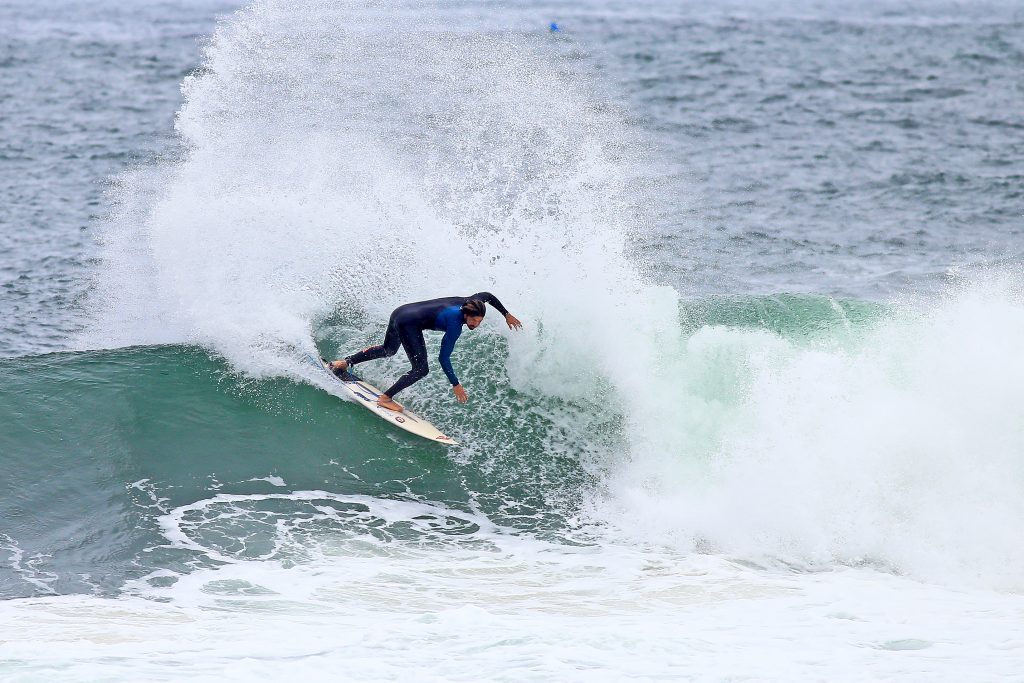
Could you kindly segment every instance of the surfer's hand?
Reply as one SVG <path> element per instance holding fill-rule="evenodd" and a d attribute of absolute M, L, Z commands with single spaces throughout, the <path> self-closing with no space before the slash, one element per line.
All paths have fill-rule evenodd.
<path fill-rule="evenodd" d="M 509 328 L 517 330 L 522 328 L 522 324 L 516 317 L 509 313 L 505 316 L 505 320 Z"/>
<path fill-rule="evenodd" d="M 460 383 L 459 385 L 453 385 L 453 390 L 457 399 L 461 403 L 466 403 L 468 400 L 467 391 L 465 390 Z"/>

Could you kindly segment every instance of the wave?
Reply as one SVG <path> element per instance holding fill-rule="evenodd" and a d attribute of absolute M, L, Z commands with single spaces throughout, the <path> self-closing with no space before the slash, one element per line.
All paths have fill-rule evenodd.
<path fill-rule="evenodd" d="M 97 475 L 80 468 L 70 444 L 85 443 L 95 467 L 115 468 L 102 479 L 108 507 L 120 500 L 116 487 L 145 480 L 153 496 L 187 504 L 214 493 L 263 493 L 272 476 L 294 489 L 409 497 L 477 508 L 538 530 L 590 523 L 635 540 L 806 566 L 868 563 L 926 578 L 1019 587 L 1024 581 L 1024 557 L 1012 535 L 1024 519 L 1021 420 L 1021 307 L 1017 276 L 951 288 L 946 300 L 882 306 L 812 297 L 694 298 L 660 283 L 639 256 L 661 193 L 651 154 L 614 100 L 604 96 L 570 40 L 498 31 L 467 32 L 399 12 L 384 16 L 357 3 L 269 2 L 226 17 L 207 47 L 202 68 L 186 79 L 176 125 L 182 148 L 178 158 L 125 175 L 115 190 L 93 294 L 94 323 L 82 342 L 87 347 L 147 346 L 61 360 L 61 371 L 79 372 L 105 432 L 70 431 L 68 442 L 45 440 L 27 453 L 53 452 L 78 482 Z M 472 394 L 468 411 L 452 405 L 443 382 L 434 376 L 412 388 L 407 398 L 467 447 L 431 455 L 357 411 L 339 411 L 305 355 L 357 349 L 378 338 L 390 311 L 402 302 L 482 290 L 493 290 L 528 327 L 514 335 L 492 322 L 462 340 L 455 360 Z M 54 383 L 25 405 L 76 409 Z M 29 423 L 59 435 L 59 414 L 32 409 Z M 88 369 L 116 374 L 131 400 L 124 401 Z M 370 371 L 392 377 L 403 361 L 395 359 Z"/>
<path fill-rule="evenodd" d="M 465 381 L 484 397 L 468 408 L 436 401 L 447 390 L 441 377 L 430 376 L 411 393 L 446 430 L 474 435 L 466 447 L 450 451 L 391 430 L 368 413 L 306 383 L 283 378 L 249 379 L 203 349 L 173 345 L 2 360 L 3 414 L 19 416 L 17 426 L 0 436 L 9 476 L 1 501 L 10 567 L 1 584 L 7 594 L 116 589 L 123 581 L 155 570 L 209 563 L 242 536 L 193 519 L 193 533 L 220 549 L 215 553 L 156 552 L 169 540 L 160 520 L 176 508 L 217 505 L 218 496 L 293 498 L 296 492 L 323 490 L 339 495 L 436 504 L 528 533 L 556 539 L 589 527 L 610 538 L 808 569 L 866 564 L 928 580 L 1021 589 L 1024 561 L 1014 535 L 1024 517 L 1023 363 L 1015 352 L 1024 338 L 1024 300 L 1014 278 L 964 286 L 942 302 L 887 305 L 813 297 L 713 298 L 682 306 L 676 340 L 660 334 L 663 356 L 658 385 L 649 397 L 622 394 L 607 376 L 604 387 L 582 401 L 551 396 L 535 386 L 520 391 L 495 364 L 474 364 Z M 500 337 L 470 339 L 467 352 L 511 361 Z M 317 328 L 332 343 L 345 318 L 340 314 L 319 321 Z M 672 400 L 653 415 L 643 411 L 654 400 Z M 371 369 L 383 379 L 400 364 Z M 245 523 L 254 511 L 237 510 L 233 518 Z M 283 520 L 307 503 L 280 509 Z"/>

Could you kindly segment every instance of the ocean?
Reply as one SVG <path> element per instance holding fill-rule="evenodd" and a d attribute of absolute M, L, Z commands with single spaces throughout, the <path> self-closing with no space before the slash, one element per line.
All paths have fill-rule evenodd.
<path fill-rule="evenodd" d="M 110 2 L 8 0 L 0 12 L 0 681 L 1024 681 L 1024 6 L 1004 0 L 791 0 L 514 2 L 313 0 Z M 525 325 L 512 333 L 494 312 L 461 339 L 452 359 L 471 400 L 460 406 L 436 364 L 440 335 L 427 334 L 433 372 L 400 397 L 463 445 L 447 448 L 398 431 L 347 401 L 307 356 L 339 357 L 380 341 L 392 309 L 405 302 L 491 290 Z M 408 366 L 403 354 L 359 368 L 374 384 L 387 385 Z"/>

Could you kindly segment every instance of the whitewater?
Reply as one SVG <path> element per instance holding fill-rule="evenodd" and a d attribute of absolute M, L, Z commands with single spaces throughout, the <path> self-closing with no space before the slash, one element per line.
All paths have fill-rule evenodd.
<path fill-rule="evenodd" d="M 1008 86 L 1024 58 L 1024 23 L 1010 4 L 973 11 L 948 4 L 869 3 L 825 16 L 816 4 L 634 7 L 596 1 L 561 13 L 543 4 L 261 2 L 244 7 L 203 6 L 209 22 L 157 29 L 180 10 L 154 8 L 140 26 L 108 6 L 80 34 L 12 8 L 23 36 L 5 33 L 14 71 L 69 39 L 68 60 L 97 49 L 102 69 L 117 73 L 119 49 L 175 63 L 145 77 L 181 85 L 155 153 L 107 167 L 102 207 L 70 262 L 47 255 L 64 246 L 18 208 L 7 216 L 39 239 L 4 237 L 18 256 L 2 263 L 9 295 L 0 372 L 0 447 L 7 472 L 0 500 L 0 676 L 5 680 L 367 680 L 1014 681 L 1024 672 L 1024 255 L 1019 206 L 1019 93 Z M 401 434 L 338 397 L 308 354 L 333 357 L 380 341 L 390 310 L 405 302 L 486 290 L 496 293 L 527 329 L 514 335 L 493 319 L 463 337 L 453 359 L 471 399 L 458 406 L 437 369 L 404 398 L 464 446 L 447 449 Z M 402 354 L 365 370 L 378 385 L 404 371 Z M 11 169 L 33 157 L 13 149 L 0 158 Z M 433 367 L 439 340 L 427 338 Z"/>

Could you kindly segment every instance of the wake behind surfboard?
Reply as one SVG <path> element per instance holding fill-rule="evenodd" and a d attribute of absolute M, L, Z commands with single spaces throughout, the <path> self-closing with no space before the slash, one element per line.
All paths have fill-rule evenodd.
<path fill-rule="evenodd" d="M 384 420 L 406 431 L 426 439 L 448 445 L 459 445 L 456 441 L 441 432 L 428 421 L 407 409 L 400 413 L 378 406 L 377 401 L 382 392 L 378 389 L 350 372 L 335 373 L 330 369 L 326 360 L 321 357 L 316 361 L 329 375 L 338 381 L 346 395 Z"/>

